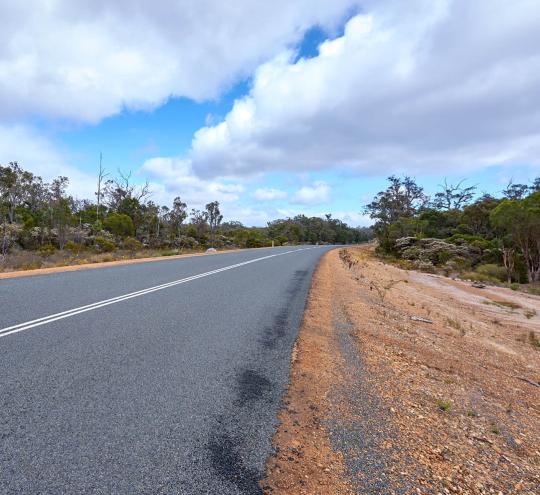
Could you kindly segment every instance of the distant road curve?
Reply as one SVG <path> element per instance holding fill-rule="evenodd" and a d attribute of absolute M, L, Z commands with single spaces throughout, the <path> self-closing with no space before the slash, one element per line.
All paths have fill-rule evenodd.
<path fill-rule="evenodd" d="M 255 250 L 29 277 L 0 280 L 0 493 L 50 494 L 67 493 L 237 494 L 260 493 L 257 482 L 262 477 L 266 458 L 270 453 L 279 402 L 287 384 L 291 350 L 300 324 L 313 270 L 321 256 L 331 247 L 301 246 Z"/>

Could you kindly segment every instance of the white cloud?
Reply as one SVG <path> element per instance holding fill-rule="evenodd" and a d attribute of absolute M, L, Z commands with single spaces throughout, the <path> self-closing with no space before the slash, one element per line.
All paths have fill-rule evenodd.
<path fill-rule="evenodd" d="M 150 2 L 146 0 L 27 0 L 0 2 L 0 17 L 4 24 L 0 34 L 0 120 L 33 115 L 87 122 L 97 122 L 124 109 L 148 109 L 161 105 L 169 96 L 182 96 L 197 100 L 213 98 L 240 78 L 248 77 L 256 66 L 302 38 L 304 32 L 315 24 L 333 30 L 356 0 L 308 0 L 261 2 L 242 0 L 221 1 L 215 0 L 157 0 Z"/>
<path fill-rule="evenodd" d="M 217 200 L 221 203 L 231 203 L 237 201 L 244 190 L 243 184 L 214 180 L 204 180 L 194 175 L 190 161 L 171 157 L 158 157 L 146 160 L 138 173 L 150 177 L 151 183 L 152 199 L 169 205 L 174 197 L 179 196 L 188 203 L 188 207 L 202 208 L 208 202 Z"/>
<path fill-rule="evenodd" d="M 273 188 L 257 188 L 252 194 L 253 198 L 258 201 L 272 201 L 284 199 L 287 197 L 287 193 L 288 192 Z"/>
<path fill-rule="evenodd" d="M 350 19 L 342 37 L 321 44 L 318 57 L 295 61 L 295 54 L 286 51 L 257 69 L 250 94 L 239 100 L 221 123 L 200 129 L 194 137 L 191 154 L 195 171 L 209 177 L 218 175 L 241 176 L 267 170 L 289 170 L 302 171 L 341 167 L 379 174 L 403 170 L 412 173 L 447 173 L 502 164 L 512 167 L 526 163 L 540 164 L 540 108 L 538 104 L 540 81 L 540 11 L 537 0 L 474 0 L 417 0 L 401 2 L 379 0 L 363 2 L 363 14 Z"/>
<path fill-rule="evenodd" d="M 338 211 L 333 213 L 333 217 L 338 219 L 346 223 L 351 226 L 356 227 L 358 226 L 363 227 L 371 226 L 373 224 L 373 220 L 367 215 L 360 213 L 356 211 Z"/>
<path fill-rule="evenodd" d="M 323 181 L 317 181 L 311 186 L 303 186 L 293 195 L 292 202 L 297 204 L 310 205 L 315 205 L 327 203 L 330 201 L 330 186 Z"/>
<path fill-rule="evenodd" d="M 73 167 L 68 164 L 69 158 L 59 151 L 53 142 L 28 127 L 20 125 L 6 126 L 0 125 L 0 164 L 6 164 L 11 161 L 18 161 L 23 168 L 29 170 L 34 174 L 41 177 L 47 182 L 59 176 L 67 176 L 70 181 L 69 192 L 77 198 L 93 198 L 97 179 Z"/>

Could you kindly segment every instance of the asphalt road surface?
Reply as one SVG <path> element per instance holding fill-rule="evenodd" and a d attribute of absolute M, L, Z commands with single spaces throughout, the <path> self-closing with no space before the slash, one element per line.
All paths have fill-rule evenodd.
<path fill-rule="evenodd" d="M 0 494 L 256 494 L 270 447 L 281 399 L 287 385 L 291 351 L 301 321 L 312 273 L 325 247 L 303 246 L 255 250 L 56 274 L 0 280 Z"/>

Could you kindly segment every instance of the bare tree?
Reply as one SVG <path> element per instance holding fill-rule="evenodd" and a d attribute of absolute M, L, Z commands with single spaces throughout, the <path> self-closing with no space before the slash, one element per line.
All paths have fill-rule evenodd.
<path fill-rule="evenodd" d="M 104 194 L 107 198 L 110 208 L 116 211 L 125 199 L 133 199 L 140 203 L 144 201 L 144 199 L 150 195 L 149 184 L 147 180 L 141 187 L 131 183 L 131 178 L 132 172 L 125 173 L 118 169 L 118 177 L 106 181 L 105 185 Z"/>
<path fill-rule="evenodd" d="M 443 184 L 439 185 L 441 191 L 437 192 L 433 202 L 433 206 L 438 209 L 452 210 L 461 208 L 467 205 L 473 198 L 475 194 L 477 186 L 475 185 L 467 187 L 462 187 L 466 179 L 461 180 L 458 184 L 454 185 L 452 184 L 448 184 L 446 177 Z"/>
<path fill-rule="evenodd" d="M 99 210 L 101 202 L 101 196 L 102 184 L 106 176 L 110 175 L 109 174 L 105 172 L 105 170 L 102 165 L 102 153 L 100 152 L 99 172 L 98 175 L 97 193 L 96 194 L 97 198 L 96 215 L 96 220 L 99 220 Z"/>

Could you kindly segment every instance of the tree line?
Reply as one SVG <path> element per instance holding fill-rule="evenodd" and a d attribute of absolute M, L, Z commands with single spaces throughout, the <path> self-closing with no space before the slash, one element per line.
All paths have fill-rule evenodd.
<path fill-rule="evenodd" d="M 75 200 L 67 191 L 70 179 L 61 176 L 48 183 L 20 166 L 16 161 L 4 166 L 0 166 L 0 255 L 3 259 L 10 251 L 31 250 L 46 253 L 54 251 L 91 249 L 100 252 L 109 252 L 119 249 L 135 251 L 145 248 L 174 249 L 238 246 L 243 247 L 259 247 L 292 243 L 350 243 L 359 242 L 372 238 L 370 229 L 352 228 L 327 214 L 325 218 L 299 216 L 271 221 L 267 227 L 247 227 L 236 221 L 224 221 L 218 201 L 211 201 L 202 209 L 188 209 L 188 205 L 178 196 L 168 205 L 160 205 L 152 201 L 148 183 L 140 185 L 133 182 L 130 174 L 118 173 L 118 177 L 110 177 L 100 165 L 94 199 Z"/>
<path fill-rule="evenodd" d="M 477 185 L 466 186 L 464 181 L 451 185 L 445 180 L 432 198 L 425 194 L 424 190 L 413 178 L 390 176 L 387 189 L 378 193 L 371 203 L 366 206 L 365 210 L 375 222 L 374 229 L 379 245 L 378 250 L 385 254 L 416 261 L 421 260 L 438 266 L 459 262 L 463 269 L 480 269 L 496 277 L 501 273 L 509 281 L 534 283 L 540 281 L 540 176 L 529 184 L 510 182 L 499 197 L 485 193 L 477 196 Z M 440 242 L 427 242 L 426 239 L 438 239 Z M 432 250 L 426 253 L 426 245 Z"/>

